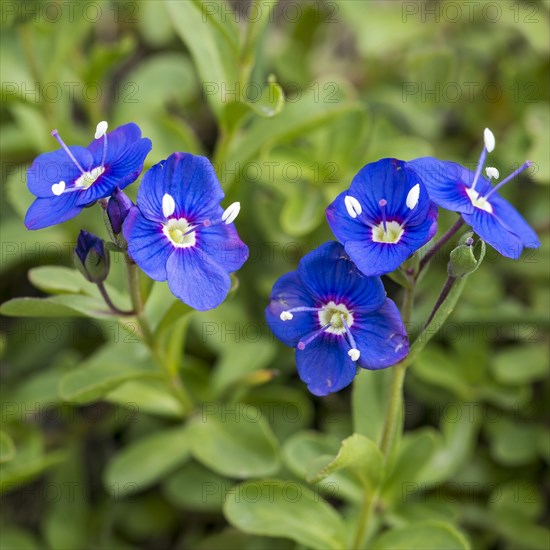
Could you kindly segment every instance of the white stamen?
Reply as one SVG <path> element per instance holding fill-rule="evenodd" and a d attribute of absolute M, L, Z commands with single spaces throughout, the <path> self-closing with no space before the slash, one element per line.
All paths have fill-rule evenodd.
<path fill-rule="evenodd" d="M 354 362 L 358 360 L 360 356 L 360 352 L 358 349 L 354 348 L 353 348 L 348 351 L 348 355 L 351 359 Z"/>
<path fill-rule="evenodd" d="M 222 220 L 227 224 L 231 224 L 237 217 L 240 211 L 240 202 L 234 202 L 226 209 L 222 215 Z"/>
<path fill-rule="evenodd" d="M 499 172 L 497 168 L 493 167 L 486 167 L 486 173 L 488 178 L 491 179 L 498 179 L 499 177 Z"/>
<path fill-rule="evenodd" d="M 420 188 L 419 184 L 417 184 L 412 187 L 407 196 L 406 201 L 406 206 L 411 210 L 415 208 L 418 203 L 420 192 Z"/>
<path fill-rule="evenodd" d="M 293 314 L 288 311 L 282 311 L 280 315 L 280 319 L 283 321 L 292 320 L 293 318 Z"/>
<path fill-rule="evenodd" d="M 108 128 L 108 124 L 106 121 L 102 121 L 97 124 L 95 135 L 95 139 L 100 139 L 106 132 Z"/>
<path fill-rule="evenodd" d="M 485 127 L 484 134 L 484 141 L 485 147 L 488 153 L 490 153 L 494 150 L 495 146 L 495 139 L 494 135 L 490 129 L 486 128 Z"/>
<path fill-rule="evenodd" d="M 164 194 L 163 198 L 162 199 L 162 206 L 163 216 L 168 217 L 174 213 L 175 209 L 175 202 L 172 196 L 168 194 Z"/>
<path fill-rule="evenodd" d="M 351 218 L 355 218 L 362 213 L 362 208 L 360 204 L 357 199 L 352 196 L 347 195 L 344 200 L 347 211 Z"/>
<path fill-rule="evenodd" d="M 59 196 L 64 192 L 66 185 L 65 181 L 60 181 L 60 182 L 51 186 L 52 193 L 57 196 Z"/>

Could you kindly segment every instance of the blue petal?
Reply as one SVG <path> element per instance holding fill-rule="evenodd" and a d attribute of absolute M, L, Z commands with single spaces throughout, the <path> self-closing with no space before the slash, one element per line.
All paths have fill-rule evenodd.
<path fill-rule="evenodd" d="M 265 309 L 266 320 L 272 331 L 278 339 L 288 346 L 295 347 L 301 338 L 319 328 L 317 312 L 297 312 L 293 314 L 293 319 L 284 322 L 280 318 L 280 312 L 297 307 L 318 307 L 319 305 L 306 289 L 296 272 L 290 272 L 279 278 L 273 287 L 269 306 Z"/>
<path fill-rule="evenodd" d="M 49 198 L 55 197 L 51 189 L 52 185 L 64 180 L 67 188 L 71 187 L 75 180 L 81 176 L 81 172 L 63 149 L 60 149 L 55 151 L 39 155 L 34 161 L 27 172 L 27 185 L 29 189 L 36 197 Z M 92 166 L 93 162 L 93 157 L 87 149 L 77 146 L 71 146 L 69 149 L 85 171 L 89 170 Z"/>
<path fill-rule="evenodd" d="M 358 269 L 367 277 L 373 277 L 382 275 L 394 271 L 413 253 L 403 238 L 397 243 L 381 243 L 370 241 L 350 241 L 346 242 L 345 247 L 346 251 L 356 264 Z M 379 302 L 376 306 L 380 306 Z"/>
<path fill-rule="evenodd" d="M 392 300 L 386 299 L 380 310 L 364 315 L 360 315 L 355 319 L 351 330 L 361 355 L 358 362 L 362 368 L 371 369 L 379 369 L 392 366 L 408 355 L 409 347 L 407 333 L 398 309 Z"/>
<path fill-rule="evenodd" d="M 114 130 L 107 133 L 107 151 L 105 164 L 111 164 L 119 160 L 123 160 L 122 157 L 125 156 L 127 150 L 141 139 L 141 129 L 134 123 L 129 123 L 119 127 Z M 104 137 L 98 139 L 95 139 L 89 144 L 88 149 L 94 157 L 94 166 L 102 165 Z"/>
<path fill-rule="evenodd" d="M 176 248 L 166 264 L 168 282 L 171 292 L 179 299 L 191 307 L 201 311 L 212 309 L 216 307 L 226 298 L 231 286 L 230 278 L 226 271 L 201 250 L 195 246 L 187 248 Z"/>
<path fill-rule="evenodd" d="M 333 233 L 338 240 L 343 243 L 349 240 L 359 241 L 370 239 L 372 232 L 371 227 L 366 224 L 363 216 L 352 218 L 348 213 L 345 204 L 345 197 L 352 193 L 349 191 L 345 191 L 339 194 L 333 202 L 326 208 L 326 215 L 327 221 Z"/>
<path fill-rule="evenodd" d="M 328 333 L 324 333 L 307 345 L 304 350 L 296 350 L 296 357 L 297 369 L 300 377 L 307 385 L 310 392 L 318 396 L 324 396 L 348 386 L 354 379 L 356 372 L 356 363 L 352 361 L 348 355 L 349 347 L 343 337 Z"/>
<path fill-rule="evenodd" d="M 47 198 L 37 198 L 31 205 L 25 216 L 25 226 L 29 229 L 35 230 L 62 223 L 76 216 L 81 212 L 82 208 L 77 205 L 78 193 L 65 193 L 57 197 Z"/>
<path fill-rule="evenodd" d="M 504 256 L 515 259 L 519 258 L 524 246 L 522 239 L 513 232 L 506 228 L 495 215 L 475 207 L 475 211 L 471 214 L 463 214 L 464 220 L 472 227 L 477 235 Z"/>
<path fill-rule="evenodd" d="M 201 156 L 178 152 L 173 154 L 165 160 L 152 167 L 144 176 L 138 194 L 138 205 L 145 216 L 152 220 L 165 220 L 162 211 L 162 198 L 166 192 L 174 198 L 176 209 L 172 217 L 184 218 L 193 223 L 221 217 L 223 210 L 218 206 L 224 196 L 213 167 L 209 160 Z"/>
<path fill-rule="evenodd" d="M 144 138 L 133 144 L 126 150 L 124 156 L 115 161 L 111 164 L 106 163 L 104 172 L 88 189 L 83 192 L 79 203 L 83 205 L 91 203 L 101 198 L 109 197 L 117 187 L 123 189 L 138 178 L 143 168 L 143 164 L 146 157 L 150 151 L 152 146 L 150 140 Z"/>
<path fill-rule="evenodd" d="M 140 212 L 138 208 L 134 206 L 130 210 L 124 222 L 123 229 L 124 236 L 128 243 L 128 252 L 130 256 L 148 276 L 157 281 L 165 281 L 167 277 L 166 265 L 168 260 L 175 248 L 162 231 L 162 226 L 156 222 L 152 222 L 144 217 Z"/>
<path fill-rule="evenodd" d="M 541 246 L 540 240 L 535 232 L 528 223 L 510 203 L 496 193 L 489 198 L 495 215 L 499 220 L 502 225 L 517 235 L 525 247 L 530 248 L 537 248 Z"/>
<path fill-rule="evenodd" d="M 249 252 L 248 247 L 241 241 L 233 224 L 219 224 L 213 226 L 202 228 L 197 231 L 197 246 L 210 256 L 229 273 L 239 270 L 248 258 Z"/>
<path fill-rule="evenodd" d="M 360 308 L 364 311 L 376 310 L 382 303 L 386 295 L 380 279 L 367 277 L 363 275 L 349 258 L 343 246 L 339 243 L 333 241 L 324 244 L 308 254 L 301 260 L 297 273 L 310 293 L 323 305 L 332 300 L 337 303 L 343 303 L 350 309 Z"/>
<path fill-rule="evenodd" d="M 348 194 L 359 200 L 363 211 L 361 217 L 368 221 L 377 223 L 381 220 L 382 212 L 379 202 L 382 198 L 387 201 L 386 210 L 386 215 L 390 220 L 396 217 L 401 217 L 408 214 L 409 210 L 405 203 L 408 193 L 413 186 L 421 182 L 415 172 L 406 166 L 404 161 L 389 158 L 365 165 L 353 179 Z M 428 198 L 421 193 L 418 207 L 422 210 L 426 208 L 425 202 Z"/>
<path fill-rule="evenodd" d="M 430 157 L 424 157 L 407 162 L 407 166 L 412 167 L 418 175 L 426 187 L 431 200 L 439 206 L 449 210 L 464 213 L 472 213 L 474 208 L 466 192 L 466 187 L 470 187 L 474 177 L 474 173 L 454 162 L 443 161 Z M 481 177 L 479 186 L 483 186 L 485 183 Z"/>

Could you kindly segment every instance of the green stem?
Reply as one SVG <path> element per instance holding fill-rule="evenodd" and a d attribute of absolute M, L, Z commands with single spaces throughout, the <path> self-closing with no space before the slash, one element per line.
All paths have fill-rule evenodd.
<path fill-rule="evenodd" d="M 149 322 L 144 313 L 144 306 L 139 283 L 139 270 L 137 266 L 130 257 L 126 254 L 126 262 L 129 280 L 129 285 L 131 298 L 136 318 L 142 334 L 144 342 L 150 350 L 151 354 L 157 365 L 162 371 L 174 394 L 182 406 L 184 412 L 189 412 L 194 408 L 193 400 L 183 385 L 178 374 L 171 371 L 164 356 L 158 348 L 153 332 L 150 326 Z"/>
<path fill-rule="evenodd" d="M 399 415 L 402 409 L 404 380 L 407 366 L 411 363 L 408 355 L 401 361 L 392 367 L 392 383 L 390 397 L 387 410 L 385 424 L 380 447 L 386 461 L 387 461 L 392 449 L 395 438 Z M 372 512 L 379 499 L 380 486 L 376 490 L 366 489 L 362 507 L 359 514 L 353 548 L 357 549 L 361 548 L 366 534 Z M 402 316 L 405 326 L 410 322 L 414 300 L 415 281 L 413 280 L 410 287 L 405 289 L 404 297 L 402 307 Z"/>
<path fill-rule="evenodd" d="M 117 315 L 124 316 L 131 316 L 135 314 L 134 310 L 125 311 L 127 310 L 122 310 L 115 305 L 112 301 L 102 281 L 96 284 L 105 302 L 112 312 Z"/>
<path fill-rule="evenodd" d="M 368 489 L 365 493 L 363 504 L 358 518 L 357 529 L 352 548 L 359 549 L 362 547 L 363 541 L 365 536 L 374 504 L 378 499 L 378 490 L 372 493 Z"/>
<path fill-rule="evenodd" d="M 416 276 L 417 278 L 421 272 L 426 266 L 429 262 L 436 254 L 456 233 L 464 224 L 464 221 L 461 216 L 450 229 L 440 238 L 426 254 L 421 260 Z"/>

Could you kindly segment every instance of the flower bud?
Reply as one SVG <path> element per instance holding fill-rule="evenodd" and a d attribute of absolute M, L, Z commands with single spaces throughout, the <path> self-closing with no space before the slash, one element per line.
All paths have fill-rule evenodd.
<path fill-rule="evenodd" d="M 461 238 L 457 247 L 451 252 L 448 267 L 448 276 L 456 278 L 462 278 L 474 272 L 479 266 L 485 254 L 485 243 L 481 239 L 478 243 L 480 249 L 477 259 L 474 253 L 474 248 L 478 248 L 473 246 L 474 241 L 472 237 L 473 233 L 469 232 Z"/>
<path fill-rule="evenodd" d="M 83 275 L 89 281 L 95 283 L 101 283 L 107 278 L 110 263 L 108 250 L 105 249 L 103 240 L 96 236 L 81 229 L 73 255 L 75 266 Z"/>
<path fill-rule="evenodd" d="M 133 204 L 126 194 L 117 187 L 113 193 L 108 203 L 106 210 L 113 234 L 117 235 L 121 233 L 123 223 L 127 216 L 129 211 L 133 205 Z"/>

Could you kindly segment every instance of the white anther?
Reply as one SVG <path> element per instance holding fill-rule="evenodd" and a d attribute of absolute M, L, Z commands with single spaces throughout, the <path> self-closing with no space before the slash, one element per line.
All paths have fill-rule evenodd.
<path fill-rule="evenodd" d="M 51 186 L 51 189 L 54 195 L 59 196 L 64 192 L 66 185 L 65 181 L 60 181 L 60 182 Z"/>
<path fill-rule="evenodd" d="M 97 124 L 95 135 L 95 139 L 98 139 L 102 137 L 106 132 L 108 128 L 108 124 L 106 121 L 102 121 Z"/>
<path fill-rule="evenodd" d="M 357 199 L 352 196 L 347 195 L 344 200 L 347 211 L 351 218 L 355 218 L 362 213 L 362 208 L 360 204 Z"/>
<path fill-rule="evenodd" d="M 241 205 L 240 207 L 240 202 L 234 202 L 223 212 L 222 216 L 222 220 L 227 224 L 231 224 L 237 217 L 240 211 Z"/>
<path fill-rule="evenodd" d="M 288 311 L 282 311 L 280 315 L 280 319 L 283 321 L 292 320 L 293 318 L 293 314 Z"/>
<path fill-rule="evenodd" d="M 406 205 L 410 210 L 414 209 L 418 203 L 420 192 L 420 186 L 418 183 L 412 187 L 409 192 L 406 199 Z"/>
<path fill-rule="evenodd" d="M 486 150 L 490 153 L 494 150 L 495 146 L 495 139 L 494 135 L 490 129 L 486 128 L 485 127 L 484 134 L 484 142 Z"/>
<path fill-rule="evenodd" d="M 162 199 L 162 206 L 163 216 L 168 217 L 174 213 L 175 209 L 175 202 L 172 196 L 168 194 L 164 194 L 163 198 Z"/>
<path fill-rule="evenodd" d="M 491 179 L 498 179 L 499 177 L 499 172 L 497 168 L 493 167 L 486 167 L 486 173 L 488 178 Z"/>
<path fill-rule="evenodd" d="M 358 360 L 360 356 L 360 352 L 358 349 L 354 348 L 353 348 L 348 351 L 348 355 L 351 359 L 354 362 Z"/>

